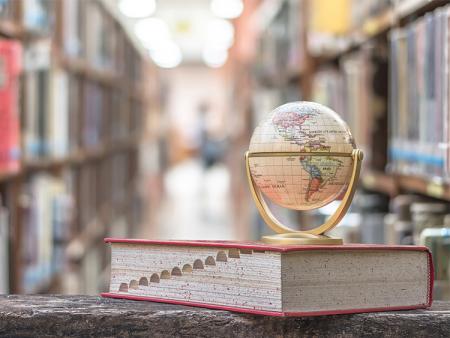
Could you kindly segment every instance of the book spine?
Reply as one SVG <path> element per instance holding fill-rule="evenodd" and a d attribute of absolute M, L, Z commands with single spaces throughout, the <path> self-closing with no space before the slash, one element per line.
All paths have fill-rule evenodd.
<path fill-rule="evenodd" d="M 9 293 L 9 245 L 9 212 L 7 208 L 3 206 L 0 198 L 0 294 L 5 294 Z"/>
<path fill-rule="evenodd" d="M 20 140 L 18 100 L 19 102 L 19 77 L 21 70 L 21 46 L 18 42 L 10 40 L 0 40 L 0 103 L 0 133 L 2 136 L 0 139 L 0 172 L 13 172 L 18 170 L 20 165 Z"/>

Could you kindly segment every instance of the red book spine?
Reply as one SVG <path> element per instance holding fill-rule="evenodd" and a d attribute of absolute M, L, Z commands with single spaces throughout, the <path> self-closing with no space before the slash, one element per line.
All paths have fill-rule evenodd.
<path fill-rule="evenodd" d="M 19 42 L 12 40 L 0 40 L 0 173 L 17 171 L 20 167 L 20 135 L 19 112 L 18 104 L 19 102 L 19 78 L 21 70 L 21 58 L 22 50 Z"/>

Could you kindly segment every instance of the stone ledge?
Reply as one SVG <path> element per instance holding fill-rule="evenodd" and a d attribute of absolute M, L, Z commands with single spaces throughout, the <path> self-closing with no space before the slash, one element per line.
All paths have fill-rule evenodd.
<path fill-rule="evenodd" d="M 157 303 L 110 299 L 93 296 L 43 296 L 11 295 L 0 297 L 0 336 L 50 337 L 58 336 L 109 337 L 117 336 L 166 337 L 269 337 L 330 336 L 353 337 L 407 336 L 416 337 L 431 337 L 448 336 L 450 332 L 450 302 L 435 302 L 432 308 L 427 310 L 402 311 L 300 318 L 277 318 L 170 305 Z"/>

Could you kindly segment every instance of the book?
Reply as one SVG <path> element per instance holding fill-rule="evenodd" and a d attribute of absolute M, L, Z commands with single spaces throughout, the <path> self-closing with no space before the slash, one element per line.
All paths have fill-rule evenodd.
<path fill-rule="evenodd" d="M 3 21 L 9 22 L 13 22 L 16 16 L 16 12 L 17 8 L 16 7 L 16 2 L 13 0 L 0 0 L 0 19 Z"/>
<path fill-rule="evenodd" d="M 69 115 L 69 96 L 76 93 L 69 92 L 69 78 L 66 71 L 58 67 L 51 67 L 49 75 L 49 110 L 45 112 L 47 121 L 47 135 L 46 135 L 48 147 L 47 151 L 47 155 L 51 157 L 60 158 L 66 156 L 69 152 L 70 147 L 69 124 L 70 120 Z"/>
<path fill-rule="evenodd" d="M 62 23 L 62 36 L 63 34 L 62 42 L 63 46 L 64 54 L 71 57 L 78 57 L 82 56 L 83 52 L 82 37 L 84 33 L 83 28 L 84 30 L 83 13 L 84 15 L 83 9 L 84 1 L 62 1 L 61 5 L 62 7 L 62 14 L 63 18 Z"/>
<path fill-rule="evenodd" d="M 53 26 L 53 15 L 54 10 L 53 6 L 55 2 L 51 0 L 23 0 L 23 24 L 25 28 L 30 30 L 35 31 L 46 34 L 50 33 Z"/>
<path fill-rule="evenodd" d="M 20 138 L 19 115 L 19 80 L 21 69 L 21 46 L 19 42 L 12 40 L 5 40 L 1 39 L 0 42 L 0 133 L 0 173 L 9 172 L 15 172 L 19 170 L 20 166 Z"/>
<path fill-rule="evenodd" d="M 109 292 L 101 294 L 105 297 L 153 301 L 276 316 L 304 316 L 424 308 L 429 307 L 432 301 L 433 267 L 430 253 L 426 247 L 416 246 L 354 245 L 328 246 L 281 246 L 250 242 L 208 241 L 167 241 L 105 238 L 105 242 L 111 244 L 111 276 Z"/>

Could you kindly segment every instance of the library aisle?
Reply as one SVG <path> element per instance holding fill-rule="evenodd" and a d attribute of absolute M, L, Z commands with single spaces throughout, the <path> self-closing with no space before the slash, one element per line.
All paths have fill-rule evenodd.
<path fill-rule="evenodd" d="M 229 171 L 223 164 L 218 164 L 206 169 L 199 158 L 193 158 L 184 161 L 170 168 L 165 175 L 164 182 L 164 189 L 165 193 L 155 231 L 154 237 L 164 239 L 217 239 L 230 240 L 235 238 L 233 231 L 230 204 Z M 185 181 L 188 176 L 189 180 Z"/>
<path fill-rule="evenodd" d="M 0 0 L 0 293 L 41 293 L 96 294 L 108 288 L 110 251 L 104 237 L 187 239 L 256 240 L 268 232 L 251 198 L 243 160 L 253 131 L 265 114 L 283 103 L 302 100 L 319 102 L 332 108 L 346 121 L 365 157 L 358 189 L 350 211 L 334 232 L 347 243 L 424 244 L 431 249 L 435 265 L 435 299 L 450 299 L 450 4 L 443 0 L 207 0 L 97 0 Z M 274 208 L 276 214 L 300 230 L 321 222 L 334 210 L 335 203 L 314 211 L 294 212 Z"/>

